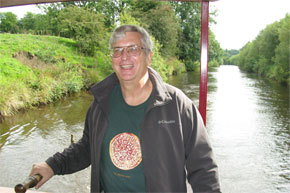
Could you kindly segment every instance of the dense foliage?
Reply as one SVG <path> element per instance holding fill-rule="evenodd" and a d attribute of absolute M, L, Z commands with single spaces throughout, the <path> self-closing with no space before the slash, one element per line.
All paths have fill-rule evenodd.
<path fill-rule="evenodd" d="M 290 42 L 289 38 L 290 30 L 290 16 L 288 13 L 283 19 L 279 21 L 269 25 L 259 33 L 255 40 L 249 42 L 241 49 L 239 54 L 233 59 L 233 63 L 238 65 L 243 70 L 250 72 L 257 73 L 258 75 L 266 77 L 277 80 L 281 83 L 290 85 L 290 72 L 289 68 L 290 62 L 289 58 L 290 54 Z"/>
<path fill-rule="evenodd" d="M 234 64 L 235 59 L 239 53 L 239 50 L 233 49 L 229 50 L 225 49 L 227 50 L 224 50 L 223 60 L 223 64 L 228 65 L 234 65 L 235 63 Z"/>
<path fill-rule="evenodd" d="M 0 22 L 1 20 L 0 25 L 1 23 L 0 27 L 0 31 L 3 32 L 17 33 L 18 29 L 17 22 L 17 16 L 11 12 L 8 12 L 4 13 L 0 13 Z"/>
<path fill-rule="evenodd" d="M 104 20 L 103 16 L 90 11 L 89 9 L 76 7 L 71 6 L 61 11 L 58 17 L 59 21 L 60 32 L 63 37 L 71 38 L 77 41 L 79 49 L 84 53 L 91 56 L 95 55 L 96 50 L 103 50 L 106 48 L 105 44 L 107 45 L 108 40 L 106 37 L 106 33 L 102 33 L 107 30 L 105 29 Z"/>

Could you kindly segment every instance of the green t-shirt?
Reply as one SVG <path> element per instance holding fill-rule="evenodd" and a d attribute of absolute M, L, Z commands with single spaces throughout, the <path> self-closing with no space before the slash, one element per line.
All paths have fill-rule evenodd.
<path fill-rule="evenodd" d="M 129 106 L 124 100 L 119 84 L 113 90 L 110 99 L 110 104 L 108 126 L 103 141 L 101 159 L 101 184 L 105 192 L 146 192 L 144 172 L 142 162 L 142 156 L 140 140 L 140 125 L 144 117 L 144 114 L 148 106 L 151 96 L 144 103 L 137 106 Z"/>

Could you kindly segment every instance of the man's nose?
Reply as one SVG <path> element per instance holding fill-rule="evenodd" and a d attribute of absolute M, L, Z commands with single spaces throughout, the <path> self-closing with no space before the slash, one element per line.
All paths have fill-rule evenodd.
<path fill-rule="evenodd" d="M 122 51 L 121 55 L 121 59 L 124 60 L 126 60 L 129 55 L 127 48 L 124 48 Z"/>

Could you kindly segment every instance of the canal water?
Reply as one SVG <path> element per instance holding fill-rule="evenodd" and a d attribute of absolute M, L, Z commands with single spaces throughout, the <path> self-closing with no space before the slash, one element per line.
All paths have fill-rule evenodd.
<path fill-rule="evenodd" d="M 235 66 L 221 66 L 217 68 L 210 69 L 209 75 L 208 92 L 207 127 L 219 167 L 222 190 L 225 193 L 290 193 L 290 134 L 289 89 L 278 84 L 243 73 Z M 13 187 L 18 183 L 23 181 L 29 173 L 33 163 L 42 161 L 57 151 L 61 151 L 70 144 L 70 137 L 72 133 L 78 140 L 81 136 L 86 112 L 93 98 L 87 93 L 80 93 L 79 95 L 67 97 L 62 101 L 25 112 L 6 119 L 0 125 L 0 186 Z M 40 189 L 52 193 L 84 193 L 89 192 L 90 180 L 90 173 L 89 168 L 80 172 L 64 176 L 55 176 Z M 192 72 L 169 78 L 169 83 L 181 88 L 198 106 L 199 86 L 199 74 Z"/>

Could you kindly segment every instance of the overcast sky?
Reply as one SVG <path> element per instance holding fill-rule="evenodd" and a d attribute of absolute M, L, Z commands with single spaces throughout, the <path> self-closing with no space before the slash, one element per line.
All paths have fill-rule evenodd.
<path fill-rule="evenodd" d="M 28 12 L 36 13 L 40 13 L 40 10 L 34 5 L 27 5 L 23 6 L 16 6 L 12 7 L 0 8 L 0 12 L 11 12 L 17 15 L 18 19 L 20 19 Z"/>
<path fill-rule="evenodd" d="M 279 20 L 285 17 L 286 13 L 290 13 L 290 0 L 220 0 L 215 2 L 210 3 L 210 9 L 214 8 L 218 10 L 218 16 L 214 19 L 217 21 L 217 25 L 212 25 L 211 28 L 220 44 L 223 49 L 239 49 L 243 47 L 248 41 L 254 40 L 261 30 L 265 28 L 267 25 Z M 0 8 L 0 12 L 6 12 L 10 11 L 17 15 L 19 19 L 23 17 L 26 13 L 28 11 L 35 13 L 40 13 L 39 9 L 35 6 L 28 5 L 30 6 L 21 6 L 6 8 Z"/>
<path fill-rule="evenodd" d="M 221 0 L 214 2 L 210 3 L 210 8 L 218 8 L 218 16 L 216 17 L 217 25 L 210 26 L 220 44 L 223 49 L 239 49 L 243 47 L 247 42 L 254 40 L 261 30 L 265 28 L 267 25 L 279 20 L 285 17 L 286 13 L 290 13 L 290 0 Z"/>

